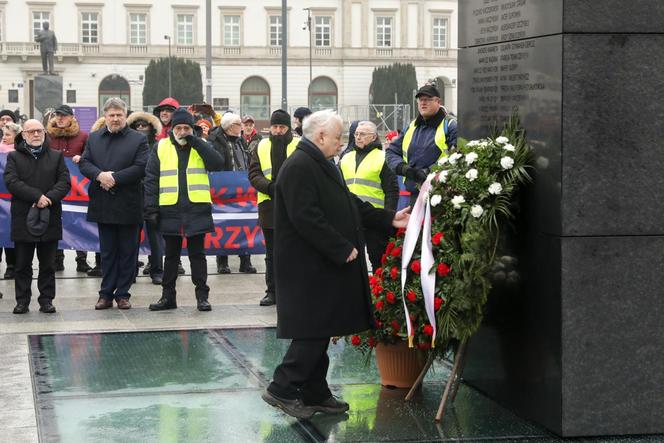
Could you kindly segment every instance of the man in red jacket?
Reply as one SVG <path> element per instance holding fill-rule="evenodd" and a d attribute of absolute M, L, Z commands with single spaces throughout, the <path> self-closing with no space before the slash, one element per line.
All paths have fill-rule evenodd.
<path fill-rule="evenodd" d="M 153 114 L 160 119 L 162 126 L 162 132 L 156 136 L 154 140 L 158 141 L 168 137 L 172 127 L 171 120 L 173 112 L 180 107 L 179 101 L 171 97 L 167 97 L 159 103 L 159 105 L 153 109 Z"/>
<path fill-rule="evenodd" d="M 79 124 L 74 115 L 72 108 L 66 104 L 62 104 L 55 109 L 55 116 L 48 121 L 47 128 L 47 134 L 50 148 L 62 152 L 63 156 L 71 158 L 73 163 L 78 164 L 83 153 L 88 137 L 88 133 L 80 128 Z M 86 273 L 92 269 L 87 262 L 87 251 L 76 251 L 77 272 Z M 64 250 L 58 249 L 56 253 L 55 264 L 55 271 L 64 271 Z"/>

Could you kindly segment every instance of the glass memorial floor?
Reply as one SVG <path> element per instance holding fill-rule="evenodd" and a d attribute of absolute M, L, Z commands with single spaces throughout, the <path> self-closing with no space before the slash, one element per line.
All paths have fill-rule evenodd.
<path fill-rule="evenodd" d="M 447 375 L 446 367 L 439 365 L 428 375 L 423 389 L 412 402 L 403 402 L 404 391 L 382 389 L 372 360 L 368 365 L 364 356 L 342 343 L 330 346 L 330 367 L 328 378 L 334 392 L 350 403 L 350 411 L 343 415 L 316 415 L 310 420 L 299 421 L 264 403 L 259 397 L 289 342 L 275 339 L 275 329 L 188 330 L 152 332 L 73 334 L 69 335 L 34 335 L 29 337 L 33 380 L 35 390 L 40 441 L 45 442 L 348 442 L 425 442 L 442 441 L 487 442 L 560 442 L 545 430 L 519 418 L 471 388 L 462 385 L 455 403 L 438 426 L 433 420 Z M 660 437 L 571 440 L 621 442 L 662 441 Z"/>

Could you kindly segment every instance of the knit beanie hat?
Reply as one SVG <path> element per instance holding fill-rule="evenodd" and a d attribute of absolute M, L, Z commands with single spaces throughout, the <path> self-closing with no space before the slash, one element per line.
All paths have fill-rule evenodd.
<path fill-rule="evenodd" d="M 188 125 L 193 128 L 195 124 L 194 118 L 192 114 L 183 108 L 178 108 L 173 114 L 171 120 L 172 128 L 180 124 L 184 124 Z"/>
<path fill-rule="evenodd" d="M 278 109 L 272 113 L 270 120 L 270 125 L 284 125 L 291 129 L 291 118 L 289 114 L 284 110 Z"/>
<path fill-rule="evenodd" d="M 11 117 L 14 123 L 17 123 L 17 119 L 16 115 L 13 111 L 6 109 L 0 111 L 0 117 L 4 116 L 6 115 Z"/>

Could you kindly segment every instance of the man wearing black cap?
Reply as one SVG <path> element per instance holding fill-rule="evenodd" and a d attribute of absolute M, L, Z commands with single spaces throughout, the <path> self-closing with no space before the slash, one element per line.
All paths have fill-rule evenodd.
<path fill-rule="evenodd" d="M 309 108 L 305 107 L 299 107 L 294 111 L 293 118 L 295 123 L 295 127 L 294 131 L 298 136 L 302 137 L 302 128 L 303 122 L 305 118 L 312 114 L 312 112 Z"/>
<path fill-rule="evenodd" d="M 146 221 L 157 227 L 164 237 L 165 243 L 165 258 L 162 285 L 162 295 L 159 301 L 149 306 L 149 310 L 158 311 L 176 308 L 176 283 L 183 238 L 186 237 L 188 254 L 191 266 L 191 279 L 194 284 L 198 311 L 211 311 L 211 306 L 208 301 L 209 287 L 207 283 L 207 264 L 204 249 L 205 233 L 215 231 L 211 211 L 212 204 L 208 171 L 221 171 L 224 163 L 223 159 L 210 143 L 193 135 L 194 119 L 190 113 L 182 108 L 173 112 L 172 121 L 173 128 L 169 137 L 160 141 L 156 149 L 151 151 L 146 171 L 145 188 L 145 213 Z"/>
<path fill-rule="evenodd" d="M 106 101 L 103 108 L 104 112 L 105 127 L 90 133 L 87 144 L 79 165 L 81 173 L 90 180 L 87 220 L 98 224 L 102 271 L 102 278 L 98 301 L 95 306 L 97 310 L 112 308 L 114 298 L 119 309 L 131 309 L 129 290 L 136 276 L 136 265 L 138 256 L 140 227 L 143 223 L 142 186 L 148 152 L 146 136 L 128 127 L 127 123 L 127 104 L 119 98 L 113 97 Z"/>
<path fill-rule="evenodd" d="M 16 305 L 13 311 L 16 314 L 28 313 L 31 298 L 32 268 L 33 256 L 36 248 L 39 262 L 38 282 L 40 311 L 46 313 L 52 313 L 56 311 L 52 303 L 55 296 L 55 279 L 54 260 L 58 240 L 62 239 L 62 214 L 61 201 L 71 188 L 69 172 L 60 152 L 49 149 L 42 124 L 36 120 L 29 120 L 24 123 L 23 139 L 8 156 L 4 177 L 7 188 L 12 195 L 11 208 L 11 238 L 14 242 L 16 255 L 15 284 Z"/>
<path fill-rule="evenodd" d="M 47 132 L 50 148 L 62 152 L 65 157 L 69 157 L 76 165 L 79 162 L 88 138 L 88 133 L 80 129 L 79 125 L 70 106 L 63 104 L 55 108 L 55 116 L 48 121 L 47 128 Z M 87 251 L 76 251 L 76 272 L 86 273 L 92 269 L 87 262 Z M 56 254 L 56 271 L 64 271 L 64 254 L 63 250 L 58 250 Z"/>
<path fill-rule="evenodd" d="M 440 159 L 456 148 L 457 136 L 457 124 L 456 119 L 449 115 L 441 105 L 440 95 L 435 86 L 428 84 L 420 88 L 416 95 L 418 106 L 419 116 L 403 131 L 402 135 L 392 141 L 386 152 L 388 166 L 399 175 L 404 176 L 406 189 L 411 193 L 411 207 L 416 200 L 419 194 L 419 187 L 426 179 L 432 166 Z"/>
<path fill-rule="evenodd" d="M 270 136 L 259 143 L 257 149 L 252 151 L 248 177 L 252 185 L 258 192 L 258 203 L 259 223 L 262 229 L 265 241 L 266 253 L 265 259 L 266 267 L 265 279 L 266 283 L 266 294 L 260 302 L 260 306 L 270 306 L 276 304 L 276 295 L 273 270 L 273 259 L 274 251 L 273 242 L 274 236 L 273 201 L 276 179 L 280 168 L 286 158 L 292 154 L 301 138 L 293 137 L 291 129 L 291 119 L 288 113 L 282 110 L 277 110 L 272 113 L 270 124 Z"/>

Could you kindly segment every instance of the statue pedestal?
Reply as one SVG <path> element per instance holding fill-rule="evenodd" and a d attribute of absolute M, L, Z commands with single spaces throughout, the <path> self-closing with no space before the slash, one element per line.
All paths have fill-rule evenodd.
<path fill-rule="evenodd" d="M 63 103 L 63 80 L 61 76 L 55 75 L 40 74 L 34 77 L 34 106 L 33 110 L 35 118 L 40 119 L 48 108 L 55 108 Z"/>

